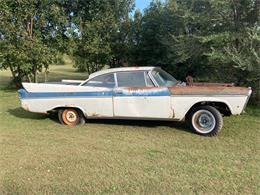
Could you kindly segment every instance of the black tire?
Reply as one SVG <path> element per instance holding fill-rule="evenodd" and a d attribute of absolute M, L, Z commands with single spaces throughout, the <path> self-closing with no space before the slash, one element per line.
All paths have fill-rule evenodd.
<path fill-rule="evenodd" d="M 223 118 L 220 112 L 215 108 L 211 106 L 206 105 L 204 106 L 200 106 L 195 108 L 189 113 L 189 117 L 188 118 L 191 129 L 196 133 L 200 135 L 207 136 L 214 136 L 218 134 L 221 130 L 223 126 Z"/>
<path fill-rule="evenodd" d="M 66 108 L 62 109 L 59 109 L 58 112 L 58 117 L 61 124 L 71 126 L 81 125 L 85 124 L 85 120 L 84 116 L 80 110 L 72 108 Z M 70 115 L 72 116 L 72 119 L 69 119 L 71 118 L 67 116 Z"/>

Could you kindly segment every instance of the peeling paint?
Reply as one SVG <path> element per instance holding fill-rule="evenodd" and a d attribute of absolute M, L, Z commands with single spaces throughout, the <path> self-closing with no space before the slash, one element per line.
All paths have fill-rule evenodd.
<path fill-rule="evenodd" d="M 165 87 L 159 88 L 161 87 L 141 87 L 143 88 L 137 87 L 128 87 L 119 89 L 123 93 L 117 94 L 115 95 L 118 96 L 168 96 L 170 95 L 169 90 Z"/>

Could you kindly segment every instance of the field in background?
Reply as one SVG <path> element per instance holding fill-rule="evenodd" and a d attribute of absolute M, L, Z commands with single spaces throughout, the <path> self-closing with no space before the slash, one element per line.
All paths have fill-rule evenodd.
<path fill-rule="evenodd" d="M 77 72 L 76 69 L 73 68 L 71 63 L 67 63 L 64 65 L 50 65 L 50 67 L 48 75 L 48 81 L 60 81 L 63 79 L 73 79 L 84 80 L 88 78 L 88 74 L 86 73 Z M 0 70 L 0 89 L 7 88 L 8 84 L 9 84 L 11 79 L 11 75 L 10 70 Z M 44 82 L 44 73 L 40 73 L 38 77 L 39 82 Z"/>
<path fill-rule="evenodd" d="M 118 194 L 127 193 L 167 194 L 178 193 L 187 194 L 191 193 L 216 194 L 259 194 L 259 181 L 260 164 L 259 151 L 260 109 L 256 107 L 249 107 L 246 114 L 242 116 L 235 116 L 224 118 L 224 127 L 219 135 L 213 138 L 207 138 L 196 135 L 190 132 L 185 124 L 168 122 L 136 121 L 129 121 L 95 120 L 89 121 L 83 126 L 70 128 L 59 124 L 56 120 L 45 115 L 26 112 L 20 108 L 17 91 L 5 89 L 10 79 L 10 72 L 0 70 L 0 109 L 0 194 L 53 194 L 80 194 L 85 192 L 94 193 L 114 193 Z M 58 81 L 63 78 L 72 79 L 84 79 L 88 76 L 84 73 L 78 73 L 69 65 L 57 65 L 50 68 L 49 81 Z"/>

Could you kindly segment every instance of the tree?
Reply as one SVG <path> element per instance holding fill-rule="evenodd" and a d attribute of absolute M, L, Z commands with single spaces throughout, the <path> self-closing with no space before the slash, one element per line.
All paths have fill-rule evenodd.
<path fill-rule="evenodd" d="M 173 74 L 180 79 L 184 79 L 188 72 L 192 72 L 193 76 L 198 80 L 207 81 L 234 82 L 239 85 L 253 86 L 255 89 L 259 88 L 259 80 L 260 76 L 259 69 L 260 65 L 259 60 L 260 49 L 259 42 L 259 0 L 234 0 L 230 1 L 220 0 L 169 0 L 164 3 L 157 1 L 153 1 L 138 21 L 141 21 L 140 28 L 140 34 L 141 40 L 138 45 L 139 56 L 133 55 L 132 59 L 136 64 L 143 65 L 153 65 L 158 64 Z"/>
<path fill-rule="evenodd" d="M 141 27 L 142 21 L 142 16 L 143 18 L 141 11 L 138 9 L 137 9 L 134 14 L 133 18 L 131 22 L 130 34 L 129 35 L 130 39 L 129 44 L 129 55 L 130 53 L 129 59 L 129 63 L 132 65 L 138 65 L 138 62 L 140 62 L 142 57 L 139 50 L 142 38 L 142 25 Z"/>
<path fill-rule="evenodd" d="M 87 71 L 89 74 L 98 70 L 99 70 L 105 65 L 109 63 L 110 56 L 111 54 L 111 50 L 109 42 L 110 37 L 106 27 L 103 22 L 105 21 L 101 21 L 97 20 L 96 21 L 86 22 L 84 22 L 84 27 L 82 27 L 81 35 L 80 36 L 76 41 L 76 47 L 74 53 L 74 54 L 76 61 L 76 67 L 81 71 Z"/>
<path fill-rule="evenodd" d="M 138 42 L 138 47 L 136 52 L 135 53 L 135 57 L 136 61 L 135 64 L 140 65 L 153 65 L 160 64 L 160 65 L 164 64 L 165 54 L 165 48 L 161 41 L 161 39 L 165 36 L 165 27 L 168 25 L 165 25 L 164 10 L 164 6 L 160 1 L 156 1 L 151 3 L 149 8 L 145 10 L 144 14 L 141 20 L 141 23 L 139 22 L 136 23 L 141 26 L 141 30 L 140 31 L 141 35 L 139 36 L 140 40 L 136 40 L 137 44 Z M 137 20 L 140 21 L 140 19 Z"/>
<path fill-rule="evenodd" d="M 131 33 L 132 23 L 133 21 L 129 15 L 129 14 L 133 9 L 134 1 L 132 0 L 124 0 L 122 1 L 117 1 L 119 2 L 116 10 L 118 10 L 116 16 L 116 23 L 115 27 L 112 32 L 110 41 L 111 43 L 111 47 L 112 55 L 110 61 L 110 67 L 116 67 L 124 65 L 128 65 L 129 60 L 130 62 L 131 42 Z"/>
<path fill-rule="evenodd" d="M 56 0 L 43 0 L 39 1 L 29 0 L 20 0 L 18 1 L 6 0 L 0 2 L 0 21 L 1 19 L 0 28 L 0 49 L 2 56 L 1 55 L 2 60 L 1 67 L 6 69 L 10 69 L 15 83 L 18 88 L 21 84 L 22 80 L 37 82 L 37 73 L 43 69 L 43 68 L 47 70 L 49 65 L 54 58 L 57 50 L 55 46 L 59 45 L 60 37 L 62 33 L 59 33 L 63 30 L 61 26 L 65 23 L 65 19 L 62 14 L 63 13 L 60 1 Z"/>
<path fill-rule="evenodd" d="M 67 13 L 72 14 L 72 22 L 78 30 L 78 33 L 75 37 L 74 35 L 76 46 L 73 54 L 76 60 L 76 66 L 79 70 L 84 71 L 88 71 L 88 74 L 98 70 L 107 65 L 115 66 L 113 61 L 117 60 L 123 56 L 118 56 L 118 49 L 124 40 L 120 40 L 122 30 L 127 22 L 129 12 L 132 8 L 133 4 L 133 0 L 126 0 L 96 1 L 98 0 L 88 1 L 88 2 L 80 0 L 76 3 L 69 4 Z"/>

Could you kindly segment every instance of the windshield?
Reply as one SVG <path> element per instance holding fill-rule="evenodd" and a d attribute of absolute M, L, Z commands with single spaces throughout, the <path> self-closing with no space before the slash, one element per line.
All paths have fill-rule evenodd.
<path fill-rule="evenodd" d="M 161 69 L 153 69 L 151 73 L 154 78 L 158 84 L 160 86 L 164 86 L 169 87 L 177 85 L 178 81 L 168 73 L 164 71 Z"/>

